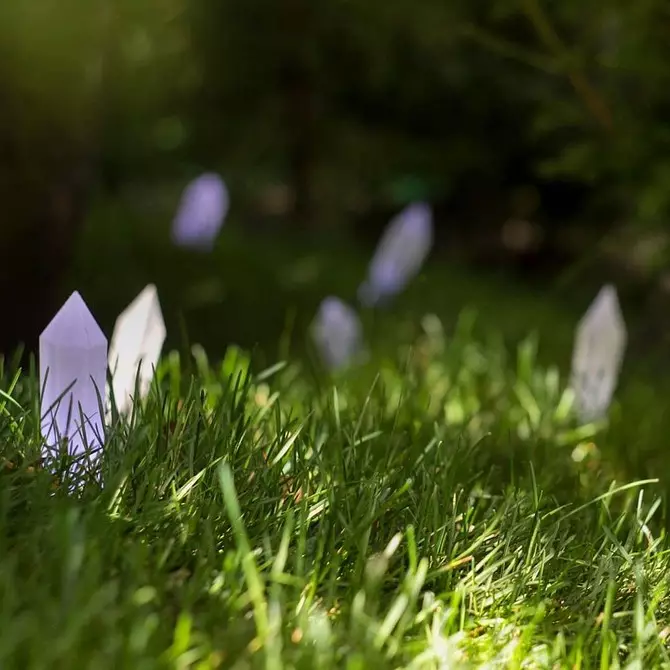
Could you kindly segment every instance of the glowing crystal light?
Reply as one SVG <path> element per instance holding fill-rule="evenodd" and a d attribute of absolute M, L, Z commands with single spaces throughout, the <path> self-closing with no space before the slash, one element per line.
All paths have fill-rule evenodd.
<path fill-rule="evenodd" d="M 409 281 L 417 275 L 432 245 L 433 239 L 433 218 L 430 206 L 425 203 L 415 203 L 408 206 L 392 219 L 379 243 L 370 265 L 367 280 L 359 289 L 359 298 L 364 305 L 374 305 L 399 293 Z"/>
<path fill-rule="evenodd" d="M 208 250 L 212 248 L 229 208 L 229 194 L 223 181 L 216 173 L 204 173 L 189 184 L 184 191 L 173 224 L 172 234 L 174 242 L 180 246 Z"/>
<path fill-rule="evenodd" d="M 571 385 L 576 395 L 576 409 L 581 419 L 585 421 L 597 420 L 605 415 L 609 407 L 617 383 L 627 339 L 627 334 L 616 291 L 612 285 L 607 285 L 602 288 L 578 325 L 576 335 L 572 361 L 572 374 Z"/>
<path fill-rule="evenodd" d="M 360 353 L 362 346 L 362 328 L 357 314 L 351 307 L 336 297 L 328 297 L 322 301 L 313 325 L 313 336 L 318 349 L 326 365 L 332 369 L 344 367 L 352 361 L 356 355 Z"/>
<path fill-rule="evenodd" d="M 144 398 L 148 393 L 156 366 L 159 360 L 166 334 L 166 329 L 155 285 L 149 284 L 142 291 L 118 317 L 112 335 L 109 352 L 109 365 L 112 376 L 114 398 L 120 414 L 124 414 L 132 409 L 137 380 L 139 397 Z"/>
<path fill-rule="evenodd" d="M 54 447 L 66 438 L 68 454 L 79 456 L 86 452 L 90 457 L 96 455 L 104 444 L 103 420 L 99 409 L 105 405 L 105 384 L 107 365 L 107 340 L 79 293 L 75 291 L 64 304 L 40 336 L 39 347 L 41 402 L 41 428 L 43 437 L 48 447 Z"/>

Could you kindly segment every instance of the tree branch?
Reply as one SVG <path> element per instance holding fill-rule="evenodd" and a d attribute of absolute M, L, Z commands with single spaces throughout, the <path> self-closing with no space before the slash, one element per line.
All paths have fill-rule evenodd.
<path fill-rule="evenodd" d="M 605 130 L 612 131 L 614 126 L 611 112 L 603 97 L 591 84 L 584 73 L 572 64 L 567 48 L 549 21 L 538 0 L 522 0 L 522 5 L 526 14 L 546 47 L 558 58 L 573 87 L 591 114 Z"/>

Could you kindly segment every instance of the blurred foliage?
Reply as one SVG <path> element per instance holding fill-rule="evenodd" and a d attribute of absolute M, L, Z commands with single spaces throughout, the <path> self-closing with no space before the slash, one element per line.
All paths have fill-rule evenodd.
<path fill-rule="evenodd" d="M 36 216 L 36 195 L 45 191 L 61 176 L 55 166 L 60 167 L 75 155 L 82 156 L 96 141 L 97 129 L 101 32 L 99 10 L 92 4 L 86 7 L 76 0 L 54 1 L 26 4 L 11 0 L 0 5 L 0 192 L 6 222 Z"/>
<path fill-rule="evenodd" d="M 320 222 L 419 197 L 448 201 L 465 193 L 506 192 L 519 185 L 559 179 L 588 185 L 592 210 L 613 219 L 650 223 L 664 222 L 670 208 L 670 129 L 665 119 L 669 101 L 670 9 L 657 0 L 640 3 L 569 1 L 551 5 L 540 0 L 497 0 L 493 2 L 294 0 L 278 3 L 267 0 L 71 0 L 34 3 L 6 0 L 0 9 L 0 127 L 26 150 L 25 162 L 40 164 L 40 151 L 50 151 L 49 137 L 88 142 L 101 161 L 107 187 L 133 179 L 185 175 L 204 165 L 221 169 L 241 203 L 249 203 L 265 185 L 290 184 L 296 198 L 319 203 Z"/>

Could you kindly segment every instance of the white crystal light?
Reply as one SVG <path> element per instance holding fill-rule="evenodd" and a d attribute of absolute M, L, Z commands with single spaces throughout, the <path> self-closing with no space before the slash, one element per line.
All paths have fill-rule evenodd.
<path fill-rule="evenodd" d="M 613 285 L 607 285 L 602 288 L 577 326 L 572 362 L 571 386 L 575 393 L 576 407 L 578 414 L 583 421 L 593 421 L 601 418 L 606 414 L 616 387 L 626 344 L 627 334 L 616 291 Z"/>
<path fill-rule="evenodd" d="M 212 248 L 229 208 L 229 196 L 228 191 L 222 179 L 216 173 L 204 173 L 189 184 L 184 191 L 173 223 L 172 234 L 174 242 L 180 246 L 208 250 Z"/>
<path fill-rule="evenodd" d="M 433 239 L 433 220 L 431 208 L 428 204 L 419 202 L 408 206 L 392 219 L 380 241 L 369 267 L 367 280 L 359 287 L 359 298 L 364 305 L 373 305 L 400 292 L 410 280 L 417 275 L 432 245 Z"/>
<path fill-rule="evenodd" d="M 105 404 L 105 384 L 107 365 L 107 340 L 79 293 L 75 291 L 64 304 L 41 335 L 39 342 L 39 354 L 41 401 L 41 431 L 47 446 L 54 447 L 66 438 L 70 455 L 80 455 L 86 451 L 93 456 L 104 444 L 103 420 L 100 411 L 100 403 Z"/>
<path fill-rule="evenodd" d="M 159 360 L 166 334 L 166 329 L 158 298 L 157 290 L 155 284 L 148 284 L 118 317 L 112 335 L 109 352 L 109 365 L 113 380 L 112 385 L 115 401 L 120 414 L 125 414 L 132 409 L 136 380 L 140 398 L 146 397 L 150 387 L 154 372 Z"/>
<path fill-rule="evenodd" d="M 362 328 L 357 314 L 351 307 L 336 297 L 327 297 L 322 302 L 315 318 L 312 329 L 312 334 L 320 354 L 328 367 L 332 369 L 344 367 L 351 362 L 355 356 L 361 352 L 362 344 Z"/>

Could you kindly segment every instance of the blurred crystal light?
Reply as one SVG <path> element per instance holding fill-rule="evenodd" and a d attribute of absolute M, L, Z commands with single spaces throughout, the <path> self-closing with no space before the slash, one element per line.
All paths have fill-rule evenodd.
<path fill-rule="evenodd" d="M 314 339 L 320 354 L 325 364 L 332 369 L 341 368 L 351 363 L 355 356 L 361 352 L 362 346 L 362 329 L 359 318 L 354 309 L 339 299 L 333 296 L 325 298 L 322 302 L 315 318 L 312 331 Z"/>
<path fill-rule="evenodd" d="M 107 366 L 107 340 L 79 293 L 75 291 L 64 304 L 40 336 L 39 345 L 39 354 L 41 401 L 41 431 L 47 446 L 52 448 L 67 438 L 67 450 L 70 455 L 82 455 L 85 451 L 90 456 L 97 456 L 104 443 L 103 421 L 100 410 L 105 404 L 105 385 Z"/>
<path fill-rule="evenodd" d="M 433 239 L 433 220 L 431 208 L 427 203 L 419 202 L 408 206 L 392 219 L 379 243 L 369 267 L 367 280 L 359 287 L 359 298 L 362 304 L 369 306 L 376 304 L 399 293 L 411 279 L 417 275 L 432 245 Z"/>
<path fill-rule="evenodd" d="M 229 196 L 228 191 L 222 179 L 216 173 L 204 173 L 189 184 L 184 191 L 173 224 L 172 235 L 174 243 L 180 246 L 208 250 L 212 248 L 229 208 Z"/>
<path fill-rule="evenodd" d="M 148 284 L 119 316 L 116 322 L 111 340 L 109 352 L 109 365 L 112 376 L 114 397 L 119 413 L 123 415 L 132 410 L 136 381 L 138 385 L 137 390 L 140 398 L 146 397 L 150 387 L 154 372 L 159 360 L 166 334 L 166 329 L 155 284 Z"/>
<path fill-rule="evenodd" d="M 571 386 L 575 394 L 576 409 L 581 420 L 590 421 L 600 419 L 606 414 L 616 387 L 626 344 L 627 334 L 615 287 L 607 284 L 600 291 L 577 326 L 572 362 Z"/>

